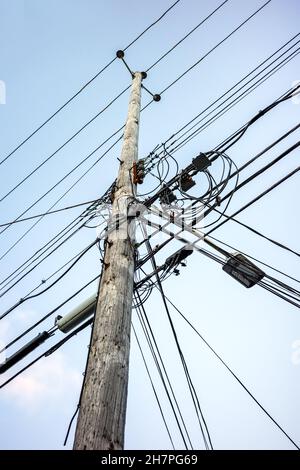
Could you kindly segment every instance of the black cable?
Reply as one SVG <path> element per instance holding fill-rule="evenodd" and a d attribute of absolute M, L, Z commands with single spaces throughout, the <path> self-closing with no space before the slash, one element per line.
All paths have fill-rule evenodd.
<path fill-rule="evenodd" d="M 104 108 L 83 126 L 53 153 L 48 157 L 40 164 L 33 170 L 22 180 L 0 199 L 0 203 L 2 201 L 38 170 L 55 155 L 84 129 L 92 122 L 120 97 L 131 86 L 129 86 L 122 91 Z M 215 46 L 192 66 L 175 80 L 166 87 L 160 94 L 161 95 L 177 82 L 220 45 L 235 33 L 239 29 L 268 4 L 272 0 L 268 0 L 267 2 L 249 17 L 227 36 L 220 42 Z M 146 109 L 153 101 L 151 100 L 142 110 Z M 101 146 L 113 137 L 111 135 Z M 112 135 L 114 135 L 124 128 L 123 125 L 117 132 Z M 3 233 L 5 229 L 0 232 L 0 234 Z"/>
<path fill-rule="evenodd" d="M 137 333 L 134 327 L 134 325 L 132 325 L 133 330 L 135 338 L 139 348 L 143 361 L 145 367 L 147 372 L 148 377 L 150 381 L 152 389 L 156 399 L 160 412 L 163 421 L 169 438 L 172 446 L 173 450 L 175 450 L 175 448 L 173 440 L 171 436 L 170 430 L 166 421 L 160 401 L 153 382 L 147 363 L 141 346 L 140 342 L 138 338 Z"/>
<path fill-rule="evenodd" d="M 63 211 L 79 207 L 85 205 L 97 202 L 100 200 L 95 199 L 97 200 L 92 200 L 76 204 L 51 211 L 48 211 L 44 213 L 38 214 L 15 221 L 12 221 L 0 224 L 0 227 L 3 227 L 9 225 L 26 221 L 31 220 L 35 218 L 42 217 L 46 215 L 50 215 Z"/>
<path fill-rule="evenodd" d="M 192 399 L 194 404 L 200 427 L 201 433 L 206 447 L 208 450 L 208 446 L 200 418 L 198 414 L 198 409 L 204 424 L 210 445 L 211 449 L 213 448 L 210 435 L 196 392 L 192 381 L 190 376 L 186 362 L 180 346 L 179 342 L 173 322 L 165 299 L 162 284 L 158 274 L 156 274 L 156 278 L 157 282 L 162 298 L 168 318 L 175 341 L 181 360 L 191 394 Z M 146 239 L 146 244 L 151 254 L 151 261 L 155 270 L 157 270 L 157 267 L 154 254 L 150 243 L 148 239 Z"/>
<path fill-rule="evenodd" d="M 6 284 L 0 289 L 2 290 L 19 275 L 44 254 L 53 246 L 78 225 L 83 220 L 78 216 L 70 222 L 53 237 L 41 247 L 36 251 L 13 271 L 3 279 L 0 283 L 0 285 Z M 79 228 L 78 226 L 73 234 L 75 234 L 77 230 L 81 229 L 84 226 L 82 222 Z M 66 241 L 70 238 L 68 237 Z"/>
<path fill-rule="evenodd" d="M 65 300 L 40 319 L 26 330 L 19 335 L 7 344 L 4 348 L 0 350 L 0 354 L 4 351 L 11 347 L 14 344 L 26 335 L 51 316 L 56 312 L 63 306 L 75 297 L 87 287 L 97 279 L 101 276 L 99 275 L 98 275 L 92 279 L 82 287 Z"/>
<path fill-rule="evenodd" d="M 261 264 L 278 273 L 298 283 L 300 283 L 300 281 L 284 272 L 254 257 L 238 249 L 227 243 L 210 235 L 209 237 L 218 242 L 229 248 L 242 254 Z"/>
<path fill-rule="evenodd" d="M 0 163 L 0 165 L 3 163 L 11 156 L 20 148 L 32 137 L 50 121 L 73 100 L 89 85 L 101 74 L 118 58 L 115 57 L 110 61 L 99 71 L 90 79 L 73 95 L 61 106 L 48 118 L 39 126 L 26 138 L 12 150 L 9 154 L 4 157 Z M 166 10 L 163 13 L 160 17 L 151 24 L 122 50 L 126 51 L 129 48 L 139 39 L 150 29 L 154 26 L 177 4 L 181 0 L 177 0 Z"/>
<path fill-rule="evenodd" d="M 238 96 L 236 97 L 222 109 L 209 119 L 197 129 L 194 131 L 175 147 L 172 151 L 174 152 L 179 150 L 198 135 L 205 130 L 216 121 L 229 111 L 241 101 L 247 97 L 251 93 L 269 79 L 283 67 L 296 57 L 300 52 L 300 46 L 296 51 L 291 54 L 280 63 L 276 65 L 273 69 L 269 70 L 265 75 L 261 77 L 254 83 L 245 90 Z M 231 98 L 229 97 L 221 103 L 200 120 L 196 125 L 203 121 L 224 104 Z M 243 133 L 229 146 L 224 149 L 224 151 L 231 147 L 243 136 L 247 129 L 243 129 Z M 234 96 L 239 90 L 238 90 L 231 95 Z M 241 89 L 247 85 L 245 84 Z"/>
<path fill-rule="evenodd" d="M 22 239 L 31 229 L 30 229 L 20 238 Z M 152 102 L 150 102 L 142 109 L 144 109 Z M 8 250 L 10 251 L 15 245 L 15 244 Z M 15 243 L 17 243 L 21 240 L 19 240 Z M 9 227 L 7 227 L 3 230 L 7 230 L 5 229 Z M 85 174 L 82 176 L 85 176 L 86 172 Z M 2 232 L 4 231 L 0 232 L 0 235 Z M 5 256 L 7 253 L 4 254 L 4 255 Z M 36 203 L 39 202 L 38 200 Z M 53 189 L 52 187 L 51 190 Z M 42 196 L 43 197 L 46 195 Z M 66 176 L 68 176 L 67 174 Z M 117 130 L 117 132 L 118 132 L 118 131 Z M 89 170 L 88 169 L 88 171 L 89 171 Z M 81 178 L 80 177 L 80 179 L 81 179 Z M 58 184 L 59 184 L 59 183 L 58 182 Z M 75 184 L 76 184 L 76 183 L 75 182 Z M 35 204 L 34 203 L 34 205 L 35 205 Z M 31 207 L 32 207 L 32 206 L 31 205 Z M 53 206 L 52 205 L 52 207 L 53 207 Z M 28 210 L 29 210 L 29 209 L 28 208 Z M 23 214 L 22 213 L 22 215 L 23 215 Z M 19 215 L 19 217 L 20 217 L 20 216 Z M 36 224 L 35 223 L 35 225 L 36 225 Z M 32 226 L 32 228 L 33 228 L 33 227 Z"/>
<path fill-rule="evenodd" d="M 160 377 L 164 388 L 175 419 L 185 447 L 187 451 L 188 449 L 186 439 L 182 428 L 179 419 L 180 418 L 190 446 L 193 450 L 191 439 L 181 411 L 172 385 L 162 357 L 159 348 L 152 328 L 150 323 L 144 306 L 144 303 L 141 299 L 140 294 L 138 289 L 135 290 L 135 295 L 138 299 L 139 303 L 137 306 L 138 317 L 155 364 Z M 178 418 L 175 408 L 176 405 L 179 416 Z M 173 404 L 171 396 L 172 395 L 175 405 Z M 166 381 L 164 377 L 163 372 L 165 373 Z M 167 383 L 168 383 L 170 390 L 168 390 Z M 142 310 L 143 316 L 141 313 Z"/>
<path fill-rule="evenodd" d="M 38 250 L 28 259 L 8 276 L 0 282 L 0 286 L 4 283 L 11 277 L 10 281 L 5 284 L 1 289 L 2 290 L 32 264 L 36 261 L 69 232 L 79 223 L 87 216 L 89 215 L 90 211 L 94 209 L 95 205 L 94 204 L 89 207 L 66 226 L 48 242 L 42 247 Z M 85 226 L 86 222 L 84 222 L 72 233 L 58 246 L 53 249 L 51 253 L 46 256 L 34 267 L 21 278 L 22 279 L 40 264 L 49 256 L 67 241 L 81 229 Z M 113 187 L 112 184 L 99 200 L 99 201 L 106 202 L 106 199 L 109 198 Z M 21 270 L 20 272 L 14 276 L 13 275 Z M 34 259 L 36 255 L 39 255 Z M 20 269 L 24 266 L 26 266 L 22 269 Z M 5 294 L 1 294 L 0 297 L 3 295 Z M 28 267 L 26 265 L 29 263 Z"/>
<path fill-rule="evenodd" d="M 253 233 L 268 241 L 277 246 L 299 257 L 300 257 L 300 253 L 292 249 L 286 245 L 271 238 L 265 235 L 261 232 L 233 217 L 229 218 L 234 222 L 247 229 Z M 214 208 L 213 210 L 220 214 L 226 218 L 230 217 L 226 214 L 221 212 Z"/>
<path fill-rule="evenodd" d="M 300 308 L 300 306 L 299 299 L 295 298 L 292 296 L 286 293 L 281 291 L 280 289 L 276 289 L 274 286 L 270 286 L 270 285 L 262 281 L 261 280 L 258 284 L 259 286 L 272 293 L 278 297 L 284 300 L 292 305 L 298 307 L 296 308 Z M 292 298 L 296 300 L 296 302 L 292 300 Z"/>
<path fill-rule="evenodd" d="M 238 97 L 229 105 L 228 105 L 215 116 L 210 119 L 207 123 L 203 124 L 198 132 L 202 131 L 212 124 L 224 114 L 253 91 L 294 58 L 299 52 L 297 49 L 296 55 L 294 52 L 287 58 L 261 78 L 253 85 L 252 85 Z M 270 56 L 261 63 L 229 89 L 197 115 L 168 138 L 165 142 L 165 144 L 171 140 L 206 111 L 210 108 L 246 79 L 287 45 L 300 34 L 299 33 L 288 41 Z M 236 91 L 222 103 L 217 106 L 214 110 L 209 113 L 196 124 L 193 125 L 190 130 L 185 131 L 184 134 L 173 141 L 169 144 L 169 148 L 171 147 L 180 139 L 194 127 L 215 111 L 223 104 L 249 83 L 255 78 L 262 73 L 275 62 L 285 54 L 299 42 L 299 40 L 270 64 L 268 65 L 260 72 Z M 172 152 L 178 151 L 181 148 L 193 138 L 195 137 L 194 132 L 192 136 L 188 137 L 174 148 L 172 148 Z M 243 131 L 246 125 L 244 125 L 230 137 L 235 137 L 239 132 Z M 220 146 L 215 149 L 217 150 L 227 150 Z"/>
<path fill-rule="evenodd" d="M 272 284 L 265 281 L 259 281 L 258 284 L 261 287 L 293 305 L 300 308 L 300 292 L 292 287 L 266 274 L 264 275 L 267 280 L 271 280 Z M 198 240 L 191 244 L 189 241 L 182 237 L 176 237 L 176 238 L 191 248 L 193 247 L 195 250 L 221 264 L 225 266 L 226 262 L 218 256 L 217 258 L 214 254 L 200 248 L 195 245 Z M 222 253 L 225 257 L 229 258 L 231 254 L 227 252 L 210 242 L 209 244 Z M 145 278 L 150 282 L 151 276 L 159 271 L 157 270 L 152 273 Z M 237 251 L 244 254 L 244 253 L 239 250 L 235 248 L 231 247 Z M 243 275 L 243 270 L 241 267 L 241 272 Z M 143 263 L 148 261 L 146 258 Z M 165 230 L 164 230 L 167 233 L 172 234 Z M 140 284 L 143 284 L 143 280 L 142 280 Z M 170 237 L 173 239 L 174 235 Z M 245 254 L 245 256 L 249 256 L 250 255 Z M 293 294 L 298 295 L 295 297 Z M 163 269 L 163 265 L 160 269 Z M 156 248 L 156 252 L 158 251 Z"/>
<path fill-rule="evenodd" d="M 259 158 L 270 150 L 281 142 L 288 137 L 294 132 L 300 128 L 300 122 L 293 127 L 270 144 L 252 158 L 245 163 L 229 176 L 229 180 L 233 178 L 238 173 L 240 173 L 251 164 L 259 159 Z"/>
<path fill-rule="evenodd" d="M 76 416 L 80 409 L 84 388 L 86 375 L 87 373 L 89 362 L 91 350 L 91 346 L 94 332 L 95 318 L 95 314 L 92 319 L 92 325 L 89 343 L 88 352 L 86 360 L 84 373 L 83 375 L 84 379 L 83 379 L 80 391 L 78 403 L 75 411 L 72 417 L 71 418 L 67 431 L 64 442 L 64 446 L 66 445 L 73 422 Z M 96 301 L 96 305 L 98 304 L 99 294 L 101 281 L 102 273 L 101 275 L 97 277 L 100 277 L 98 285 L 98 289 Z"/>
<path fill-rule="evenodd" d="M 243 251 L 210 235 L 210 238 L 237 252 L 238 252 L 251 259 L 261 264 L 282 275 L 300 284 L 300 281 L 284 272 L 254 257 Z M 175 238 L 183 243 L 190 245 L 190 242 L 177 234 L 170 232 L 165 229 L 162 230 L 168 234 L 170 238 L 166 240 L 154 250 L 155 254 L 172 240 Z M 206 253 L 200 248 L 199 248 L 193 244 L 193 246 L 196 250 L 205 255 L 211 257 L 211 254 L 207 252 Z M 152 226 L 157 226 L 160 232 L 163 228 L 152 222 L 151 221 Z M 146 257 L 142 264 L 146 263 L 150 258 L 150 256 Z M 152 235 L 149 235 L 149 240 Z M 180 231 L 183 232 L 183 229 Z"/>
<path fill-rule="evenodd" d="M 90 153 L 74 167 L 67 173 L 56 183 L 48 190 L 41 196 L 36 200 L 20 214 L 14 219 L 12 223 L 14 223 L 18 220 L 24 215 L 31 209 L 61 183 L 76 170 L 84 163 L 97 151 L 109 140 L 114 136 L 121 130 L 122 130 L 124 126 L 122 126 L 105 141 L 104 141 L 95 149 Z M 120 141 L 122 137 L 119 137 L 97 160 L 88 170 L 89 171 L 97 163 Z M 12 224 L 5 227 L 5 228 L 0 231 L 0 235 L 6 231 Z"/>
<path fill-rule="evenodd" d="M 296 91 L 298 95 L 300 91 L 300 84 L 295 87 L 291 88 L 284 93 L 272 103 L 262 110 L 260 111 L 249 121 L 232 134 L 220 144 L 216 148 L 217 151 L 226 151 L 238 142 L 250 126 L 267 113 L 280 104 L 288 99 L 291 99 Z"/>
<path fill-rule="evenodd" d="M 112 145 L 107 151 L 103 154 L 71 185 L 50 207 L 47 212 L 38 219 L 25 233 L 20 236 L 0 258 L 1 261 L 20 241 L 39 223 L 44 217 L 48 213 L 79 183 L 91 170 L 106 154 L 109 151 L 121 140 L 121 136 Z M 49 188 L 51 192 L 55 188 Z M 18 220 L 16 219 L 11 223 L 14 223 Z M 41 199 L 47 195 L 44 194 Z M 111 189 L 112 185 L 111 187 L 108 189 Z M 57 183 L 60 184 L 60 182 Z"/>
<path fill-rule="evenodd" d="M 258 282 L 259 286 L 281 298 L 287 302 L 299 308 L 300 308 L 300 292 L 292 287 L 266 274 L 265 273 L 265 278 L 272 281 L 277 285 L 273 285 L 262 280 Z M 222 252 L 228 258 L 230 254 L 225 252 L 218 247 L 214 245 L 214 248 Z M 209 255 L 199 248 L 195 247 L 194 243 L 189 246 L 194 246 L 201 254 Z M 226 264 L 223 260 L 219 260 L 214 258 L 210 256 L 214 260 L 219 262 L 224 265 Z M 243 269 L 241 268 L 241 274 L 243 274 Z M 184 239 L 180 241 L 187 242 Z M 243 253 L 241 251 L 237 250 L 239 253 Z M 295 297 L 293 294 L 297 295 L 299 297 Z M 239 270 L 240 268 L 235 268 Z M 210 245 L 214 244 L 209 243 Z"/>

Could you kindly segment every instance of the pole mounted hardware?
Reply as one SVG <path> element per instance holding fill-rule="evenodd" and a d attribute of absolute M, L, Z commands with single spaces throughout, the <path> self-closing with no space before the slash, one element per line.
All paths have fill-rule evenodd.
<path fill-rule="evenodd" d="M 120 59 L 123 63 L 130 74 L 133 79 L 134 77 L 134 73 L 131 69 L 127 63 L 124 58 L 125 56 L 125 52 L 122 50 L 118 50 L 116 53 L 116 57 Z M 142 84 L 141 86 L 146 92 L 152 96 L 153 101 L 158 102 L 161 100 L 161 95 L 159 94 L 154 94 L 147 88 Z M 142 80 L 143 80 L 147 78 L 147 73 L 144 71 L 141 72 Z"/>

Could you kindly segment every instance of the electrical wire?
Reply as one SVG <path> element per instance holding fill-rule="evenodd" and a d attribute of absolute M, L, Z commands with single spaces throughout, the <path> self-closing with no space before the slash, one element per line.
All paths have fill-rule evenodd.
<path fill-rule="evenodd" d="M 91 152 L 82 160 L 74 167 L 49 189 L 44 193 L 29 206 L 20 214 L 14 219 L 10 225 L 8 225 L 0 231 L 0 235 L 6 231 L 11 225 L 17 221 L 51 192 L 83 164 L 97 151 L 104 145 L 107 141 L 101 143 L 98 147 Z M 92 165 L 85 173 L 86 174 L 100 161 L 104 158 L 104 157 L 111 149 L 115 147 L 117 143 L 121 140 L 122 137 L 119 137 Z M 123 128 L 120 128 L 117 132 L 111 135 L 110 138 L 114 136 L 118 132 Z M 77 182 L 71 186 L 74 187 Z M 82 179 L 81 177 L 78 181 Z"/>
<path fill-rule="evenodd" d="M 0 389 L 1 389 L 7 385 L 26 370 L 36 363 L 41 359 L 44 357 L 47 357 L 55 352 L 67 342 L 93 322 L 93 318 L 91 318 L 77 328 L 63 339 L 59 341 L 45 352 L 40 355 L 16 373 L 3 383 L 0 385 Z"/>
<path fill-rule="evenodd" d="M 144 364 L 148 377 L 150 381 L 153 392 L 160 411 L 161 416 L 165 427 L 172 446 L 173 450 L 175 450 L 175 448 L 173 440 L 171 435 L 170 430 L 166 421 L 165 415 L 164 415 L 162 407 L 151 376 L 141 345 L 140 341 L 139 341 L 137 333 L 135 329 L 134 325 L 132 325 L 133 332 Z"/>
<path fill-rule="evenodd" d="M 245 228 L 255 234 L 275 245 L 299 257 L 300 257 L 300 253 L 292 249 L 286 245 L 271 238 L 265 235 L 261 232 L 254 228 L 248 225 L 233 217 L 230 217 L 230 220 Z M 221 212 L 214 208 L 213 210 L 220 214 L 226 218 L 229 218 L 229 216 L 223 212 Z"/>
<path fill-rule="evenodd" d="M 186 39 L 193 33 L 209 19 L 219 10 L 229 1 L 225 0 L 215 9 L 191 30 L 182 38 L 176 43 L 165 53 L 150 66 L 146 69 L 146 72 L 148 72 L 153 68 L 160 62 L 176 48 Z"/>
<path fill-rule="evenodd" d="M 220 96 L 202 111 L 184 125 L 177 131 L 170 136 L 165 142 L 166 144 L 193 123 L 198 118 L 229 93 L 249 77 L 263 65 L 271 59 L 300 35 L 300 33 L 298 33 L 253 69 L 237 82 L 228 90 Z M 215 108 L 215 109 L 199 122 L 203 121 L 207 117 L 213 112 L 215 111 L 224 104 L 232 97 L 267 69 L 290 50 L 296 46 L 299 42 L 299 40 L 278 57 L 236 91 L 224 101 Z M 236 99 L 236 101 L 231 104 L 229 109 L 225 109 L 225 113 L 236 104 L 247 96 L 251 92 L 258 87 L 260 83 L 259 81 L 254 84 L 255 88 L 252 86 Z M 177 141 L 183 137 L 199 123 L 195 123 L 190 129 L 185 131 L 182 135 L 174 140 L 169 145 L 170 149 Z M 281 66 L 274 70 L 272 74 L 260 82 L 262 83 L 276 72 L 280 70 L 280 68 L 288 63 L 295 56 L 287 57 L 288 61 L 280 64 Z M 221 113 L 214 117 L 208 124 L 212 124 L 216 119 L 221 117 L 224 113 L 223 109 Z M 177 151 L 181 146 L 181 143 L 180 146 L 175 147 L 172 151 Z M 220 145 L 216 150 L 225 150 Z M 160 146 L 157 146 L 153 152 L 154 154 Z M 182 145 L 183 146 L 185 142 L 187 143 L 188 139 L 186 139 Z M 243 130 L 244 126 L 239 130 Z M 205 124 L 202 128 L 203 131 Z"/>
<path fill-rule="evenodd" d="M 224 366 L 228 371 L 241 386 L 251 398 L 275 425 L 287 438 L 299 451 L 300 449 L 296 443 L 279 424 L 266 409 L 257 399 L 250 390 L 246 387 L 244 383 L 228 365 L 203 336 L 192 324 L 177 306 L 165 295 L 165 298 L 174 309 L 192 329 L 209 349 L 214 355 Z"/>
<path fill-rule="evenodd" d="M 102 109 L 78 130 L 60 146 L 40 163 L 21 180 L 6 193 L 0 198 L 0 202 L 4 201 L 7 197 L 11 194 L 39 170 L 48 162 L 69 143 L 77 136 L 86 128 L 97 118 L 101 115 L 125 93 L 129 88 L 130 90 L 131 85 L 129 85 L 125 88 Z M 114 134 L 107 139 L 101 144 L 103 145 L 112 138 Z M 124 128 L 124 125 L 117 131 L 118 132 Z"/>
<path fill-rule="evenodd" d="M 0 350 L 0 354 L 11 347 L 14 344 L 21 339 L 30 332 L 47 319 L 55 313 L 71 300 L 77 296 L 80 293 L 87 287 L 100 277 L 100 275 L 97 275 L 87 283 L 70 296 L 56 307 L 49 312 L 32 325 L 8 343 L 4 348 Z"/>
<path fill-rule="evenodd" d="M 29 258 L 13 272 L 8 276 L 0 283 L 2 284 L 1 291 L 7 288 L 5 292 L 1 292 L 0 297 L 3 297 L 10 289 L 16 285 L 44 261 L 48 258 L 58 249 L 62 246 L 84 227 L 85 222 L 84 222 L 72 232 L 58 245 L 54 247 L 52 251 L 46 254 L 45 253 L 57 243 L 61 239 L 77 225 L 81 221 L 77 221 L 74 227 L 69 227 L 65 234 L 61 235 L 57 239 L 58 234 L 51 240 L 52 244 L 46 243 L 46 248 L 42 247 L 33 255 Z M 45 254 L 45 256 L 26 272 L 20 277 L 18 277 L 40 258 Z M 8 287 L 13 281 L 15 281 L 12 286 Z M 35 258 L 34 258 L 37 253 L 39 255 Z M 64 229 L 60 233 L 66 230 Z"/>
<path fill-rule="evenodd" d="M 211 253 L 195 245 L 201 238 L 192 243 L 188 240 L 180 235 L 185 229 L 181 227 L 180 231 L 176 234 L 168 230 L 163 226 L 157 224 L 152 221 L 151 224 L 153 227 L 157 227 L 157 233 L 162 231 L 170 237 L 166 240 L 154 250 L 155 254 L 159 251 L 174 238 L 194 249 L 199 252 L 213 259 L 219 263 L 224 264 L 225 262 L 221 259 L 216 257 Z M 294 281 L 299 283 L 300 281 L 287 274 L 260 260 L 242 251 L 237 248 L 222 241 L 212 236 L 209 237 L 214 240 L 228 247 L 236 252 L 238 252 L 251 259 L 277 272 L 278 273 L 287 277 Z M 150 259 L 150 257 L 147 257 L 139 263 L 138 267 L 139 267 Z M 228 257 L 231 255 L 223 250 L 218 249 L 226 256 Z M 281 284 L 279 280 L 266 276 L 270 279 L 276 281 L 277 284 Z M 145 237 L 144 241 L 145 243 L 148 237 L 149 241 L 152 236 L 151 234 L 147 237 Z M 295 292 L 299 295 L 298 291 Z M 197 236 L 194 232 L 193 234 Z M 283 285 L 289 287 L 285 284 Z"/>
<path fill-rule="evenodd" d="M 298 123 L 270 144 L 249 160 L 241 166 L 234 172 L 230 175 L 229 179 L 233 178 L 238 172 L 239 174 L 251 164 L 258 160 L 259 158 L 273 148 L 300 128 L 300 123 Z"/>
<path fill-rule="evenodd" d="M 210 445 L 210 448 L 213 449 L 212 443 L 209 431 L 200 405 L 199 400 L 192 381 L 189 372 L 185 359 L 180 346 L 179 342 L 172 319 L 167 305 L 161 281 L 158 275 L 156 273 L 156 279 L 162 298 L 174 338 L 186 377 L 191 396 L 193 401 L 197 416 L 201 432 L 205 446 L 208 451 Z M 148 239 L 146 239 L 146 245 L 148 248 L 151 255 L 151 261 L 155 270 L 157 270 L 157 267 L 154 254 L 150 243 Z M 209 445 L 200 419 L 200 415 L 207 434 Z"/>
<path fill-rule="evenodd" d="M 26 297 L 19 300 L 18 305 L 22 304 L 26 301 L 33 298 L 37 297 L 41 295 L 50 289 L 60 281 L 77 263 L 98 241 L 98 239 L 96 239 L 96 240 L 89 244 L 81 253 L 76 259 L 57 279 L 44 289 L 41 291 L 35 294 Z M 1 315 L 0 316 L 0 320 L 7 316 L 11 311 L 11 309 L 9 309 Z"/>
<path fill-rule="evenodd" d="M 144 305 L 140 298 L 139 290 L 135 290 L 135 303 L 139 302 L 141 304 L 137 308 L 137 315 L 143 331 L 151 353 L 163 386 L 173 413 L 175 420 L 186 450 L 188 450 L 187 439 L 191 449 L 193 448 L 188 430 L 185 422 L 177 399 L 162 357 L 153 331 L 146 313 Z M 169 393 L 168 385 L 170 389 Z M 172 397 L 174 401 L 173 404 Z M 183 429 L 185 431 L 184 435 Z"/>
<path fill-rule="evenodd" d="M 160 93 L 161 95 L 177 82 L 191 70 L 208 55 L 231 36 L 254 16 L 260 11 L 269 3 L 272 1 L 268 0 L 264 5 L 257 10 L 234 30 L 219 43 L 204 56 L 200 59 L 191 67 L 186 71 L 179 77 L 174 81 L 171 83 Z M 121 130 L 122 130 L 124 126 L 123 126 L 119 129 L 101 144 L 101 146 L 109 140 Z M 152 102 L 151 100 L 142 110 L 146 109 Z M 8 225 L 5 229 L 0 232 L 0 234 L 8 228 L 9 227 Z M 24 213 L 19 216 L 20 218 Z M 92 152 L 93 154 L 96 150 Z"/>
<path fill-rule="evenodd" d="M 17 241 L 8 251 L 10 251 L 24 236 L 36 225 L 35 223 L 33 227 L 32 225 L 32 228 L 31 228 L 18 240 Z M 79 178 L 82 179 L 89 170 L 81 177 Z M 42 196 L 43 198 L 48 192 Z M 8 253 L 4 253 L 3 258 L 6 254 Z M 5 229 L 9 227 L 8 226 L 4 229 L 5 230 L 7 230 Z M 71 189 L 76 183 L 70 188 Z M 36 201 L 36 203 L 38 202 L 40 201 Z M 92 168 L 94 165 L 93 163 Z M 97 162 L 99 161 L 98 159 Z M 52 187 L 51 190 L 53 189 Z M 2 233 L 1 231 L 0 234 Z M 143 109 L 145 109 L 144 107 Z M 68 176 L 67 174 L 66 176 Z M 56 185 L 55 186 L 56 188 Z M 29 211 L 29 208 L 28 209 Z"/>

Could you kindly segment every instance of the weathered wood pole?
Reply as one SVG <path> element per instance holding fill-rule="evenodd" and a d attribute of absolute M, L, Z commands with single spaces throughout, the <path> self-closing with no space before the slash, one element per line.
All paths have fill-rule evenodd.
<path fill-rule="evenodd" d="M 124 445 L 124 435 L 128 382 L 131 318 L 134 275 L 134 229 L 129 235 L 126 224 L 121 224 L 119 230 L 117 226 L 109 234 L 107 240 L 102 274 L 90 352 L 77 424 L 74 443 L 74 450 L 122 450 Z M 140 110 L 142 73 L 136 72 L 133 77 L 127 120 L 125 127 L 120 166 L 114 196 L 112 211 L 114 217 L 127 218 L 128 204 L 133 201 L 136 191 L 136 187 L 132 180 L 132 168 L 138 157 L 138 141 Z"/>

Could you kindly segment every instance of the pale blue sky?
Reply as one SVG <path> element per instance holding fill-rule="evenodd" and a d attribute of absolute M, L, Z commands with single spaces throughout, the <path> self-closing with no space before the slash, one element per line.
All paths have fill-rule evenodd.
<path fill-rule="evenodd" d="M 1 159 L 64 102 L 113 57 L 117 49 L 123 48 L 170 5 L 170 1 L 104 1 L 88 0 L 16 1 L 0 0 L 0 79 L 6 82 L 6 105 L 0 105 Z M 299 310 L 257 287 L 246 290 L 225 274 L 217 264 L 195 253 L 180 277 L 172 277 L 165 284 L 166 292 L 296 442 L 300 443 L 299 365 L 292 364 L 292 343 L 300 338 Z M 140 156 L 144 156 L 299 31 L 299 0 L 273 0 L 265 9 L 164 95 L 160 103 L 155 103 L 142 113 L 140 133 Z M 77 403 L 87 350 L 88 332 L 84 332 L 50 358 L 41 360 L 39 367 L 29 371 L 14 385 L 0 391 L 0 412 L 1 420 L 0 447 L 4 449 L 61 449 L 68 423 Z M 217 361 L 200 341 L 174 313 L 174 320 L 216 449 L 291 449 L 290 444 Z M 129 74 L 118 60 L 81 94 L 77 99 L 1 167 L 1 196 L 68 138 L 129 83 Z M 0 224 L 16 216 L 123 123 L 126 117 L 128 94 L 124 94 L 116 103 L 20 188 L 1 203 Z M 145 85 L 155 93 L 160 91 L 265 2 L 261 0 L 248 1 L 230 0 L 220 11 L 155 68 L 149 74 Z M 298 57 L 175 155 L 181 168 L 199 152 L 211 149 L 259 111 L 288 89 L 300 77 Z M 169 448 L 170 444 L 135 343 L 132 338 L 126 438 L 126 449 Z M 125 54 L 130 66 L 138 71 L 146 68 L 213 10 L 221 1 L 183 0 Z M 241 220 L 297 250 L 299 237 L 297 193 L 299 174 L 241 214 Z M 63 300 L 100 271 L 99 257 L 94 249 L 63 282 L 43 296 L 25 304 L 6 319 L 0 333 L 7 341 Z M 146 307 L 182 407 L 196 448 L 202 448 L 202 443 L 161 300 L 154 292 Z M 299 121 L 300 105 L 288 101 L 278 107 L 253 126 L 229 154 L 239 166 Z M 299 264 L 296 257 L 273 246 L 233 223 L 229 223 L 213 234 L 218 238 L 299 278 Z M 74 210 L 46 218 L 1 262 L 1 280 L 82 210 Z M 86 229 L 1 299 L 1 313 L 72 255 L 94 239 L 97 232 Z M 96 198 L 103 193 L 115 177 L 118 166 L 119 144 L 57 207 Z M 298 149 L 237 195 L 229 209 L 231 213 L 296 166 L 299 159 Z M 98 156 L 99 151 L 94 157 L 32 210 L 31 215 L 45 211 Z M 30 226 L 31 222 L 17 225 L 1 235 L 1 254 Z M 277 147 L 242 176 L 247 176 L 297 140 L 299 131 Z M 178 449 L 182 444 L 155 371 L 153 373 Z M 92 286 L 61 311 L 65 313 L 96 289 Z M 45 330 L 53 324 L 51 319 L 45 323 Z M 144 95 L 142 103 L 148 103 L 148 95 Z"/>

